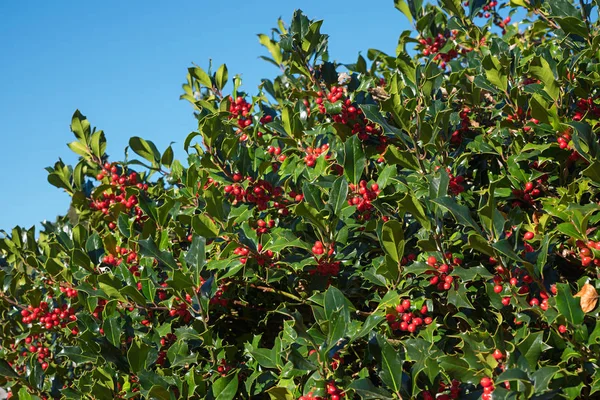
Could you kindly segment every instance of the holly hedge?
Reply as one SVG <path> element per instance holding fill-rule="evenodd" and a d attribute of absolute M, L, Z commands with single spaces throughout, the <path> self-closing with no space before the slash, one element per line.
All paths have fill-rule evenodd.
<path fill-rule="evenodd" d="M 263 59 L 281 69 L 275 80 L 263 80 L 254 95 L 242 91 L 239 75 L 230 81 L 226 65 L 207 71 L 195 66 L 189 69 L 182 97 L 192 104 L 199 128 L 184 139 L 185 161 L 176 160 L 171 146 L 161 153 L 152 142 L 133 136 L 123 161 L 108 160 L 105 135 L 77 111 L 72 118 L 70 149 L 80 156 L 74 168 L 60 161 L 48 169 L 48 181 L 73 196 L 69 213 L 38 232 L 17 227 L 0 237 L 0 383 L 14 399 L 205 398 L 219 400 L 242 399 L 587 399 L 600 397 L 600 323 L 597 291 L 600 287 L 600 47 L 598 0 L 511 0 L 510 4 L 477 0 L 462 4 L 456 0 L 424 5 L 420 0 L 395 0 L 395 5 L 414 26 L 400 35 L 394 56 L 372 49 L 349 65 L 330 61 L 321 21 L 311 20 L 300 11 L 259 39 L 269 53 Z"/>

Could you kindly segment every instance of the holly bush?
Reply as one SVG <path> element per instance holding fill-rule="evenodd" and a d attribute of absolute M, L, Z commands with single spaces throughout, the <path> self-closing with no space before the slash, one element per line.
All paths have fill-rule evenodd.
<path fill-rule="evenodd" d="M 585 399 L 599 396 L 600 318 L 596 305 L 600 283 L 600 79 L 598 2 L 513 0 L 509 3 L 445 0 L 434 6 L 417 0 L 396 0 L 395 5 L 410 21 L 415 29 L 401 33 L 395 55 L 372 49 L 349 65 L 330 61 L 321 21 L 311 20 L 300 11 L 259 39 L 269 53 L 263 59 L 281 69 L 275 80 L 263 80 L 254 96 L 242 91 L 239 75 L 230 81 L 227 68 L 189 68 L 182 98 L 192 104 L 199 128 L 183 141 L 187 160 L 176 160 L 171 146 L 161 153 L 151 141 L 132 137 L 123 161 L 108 160 L 105 135 L 77 111 L 70 125 L 76 139 L 68 145 L 80 157 L 74 168 L 60 161 L 48 169 L 48 181 L 73 196 L 69 213 L 38 232 L 17 227 L 0 240 L 1 385 L 15 398 L 111 399 L 115 398 L 300 399 Z"/>

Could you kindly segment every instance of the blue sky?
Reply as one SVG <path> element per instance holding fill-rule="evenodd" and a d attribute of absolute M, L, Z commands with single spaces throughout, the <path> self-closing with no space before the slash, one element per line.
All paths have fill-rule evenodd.
<path fill-rule="evenodd" d="M 259 44 L 256 34 L 269 32 L 280 16 L 289 21 L 295 8 L 302 8 L 310 18 L 324 19 L 323 32 L 330 34 L 330 56 L 338 61 L 354 62 L 359 51 L 374 47 L 393 54 L 400 32 L 410 28 L 402 14 L 393 8 L 393 0 L 361 1 L 227 1 L 175 1 L 171 2 L 111 1 L 95 2 L 63 0 L 57 1 L 0 2 L 0 157 L 2 164 L 0 206 L 0 229 L 8 230 L 17 225 L 29 227 L 45 219 L 50 220 L 67 211 L 70 199 L 66 194 L 48 183 L 45 168 L 60 158 L 73 165 L 77 160 L 65 144 L 74 139 L 68 127 L 74 109 L 80 109 L 93 125 L 105 131 L 112 160 L 120 160 L 130 136 L 140 136 L 155 142 L 161 151 L 173 140 L 177 156 L 183 157 L 182 143 L 188 133 L 197 128 L 188 102 L 178 100 L 188 67 L 194 63 L 206 68 L 210 57 L 216 65 L 227 63 L 230 76 L 241 73 L 245 90 L 253 93 L 261 78 L 274 77 L 277 69 L 257 57 L 268 53 Z"/>

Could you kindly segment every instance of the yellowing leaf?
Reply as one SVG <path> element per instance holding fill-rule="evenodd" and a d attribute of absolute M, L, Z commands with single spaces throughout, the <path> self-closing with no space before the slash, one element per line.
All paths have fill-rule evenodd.
<path fill-rule="evenodd" d="M 583 287 L 578 293 L 573 296 L 576 297 L 580 297 L 580 304 L 583 311 L 587 313 L 592 311 L 596 307 L 598 300 L 598 295 L 596 289 L 590 283 L 586 283 Z"/>

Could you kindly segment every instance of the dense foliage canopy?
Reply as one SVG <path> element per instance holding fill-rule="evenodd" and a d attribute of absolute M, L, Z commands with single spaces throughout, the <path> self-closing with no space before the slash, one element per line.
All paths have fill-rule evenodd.
<path fill-rule="evenodd" d="M 243 92 L 239 75 L 230 81 L 227 68 L 190 67 L 182 97 L 193 105 L 199 128 L 183 141 L 188 160 L 177 161 L 171 146 L 161 153 L 152 142 L 134 136 L 128 145 L 135 159 L 114 160 L 107 157 L 105 135 L 77 111 L 70 125 L 76 139 L 68 146 L 81 157 L 74 168 L 59 161 L 49 169 L 48 181 L 73 196 L 70 212 L 38 232 L 17 227 L 0 239 L 0 383 L 15 398 L 111 399 L 115 398 L 300 399 L 510 399 L 572 399 L 599 396 L 600 321 L 596 298 L 600 283 L 600 48 L 597 2 L 513 0 L 509 3 L 444 0 L 438 5 L 423 5 L 420 0 L 396 0 L 395 5 L 415 27 L 401 34 L 395 55 L 371 49 L 352 64 L 331 62 L 321 24 L 296 11 L 288 25 L 281 20 L 271 34 L 258 36 L 270 55 L 262 58 L 281 69 L 278 78 L 263 81 L 255 94 Z M 355 29 L 361 34 L 359 10 Z"/>

